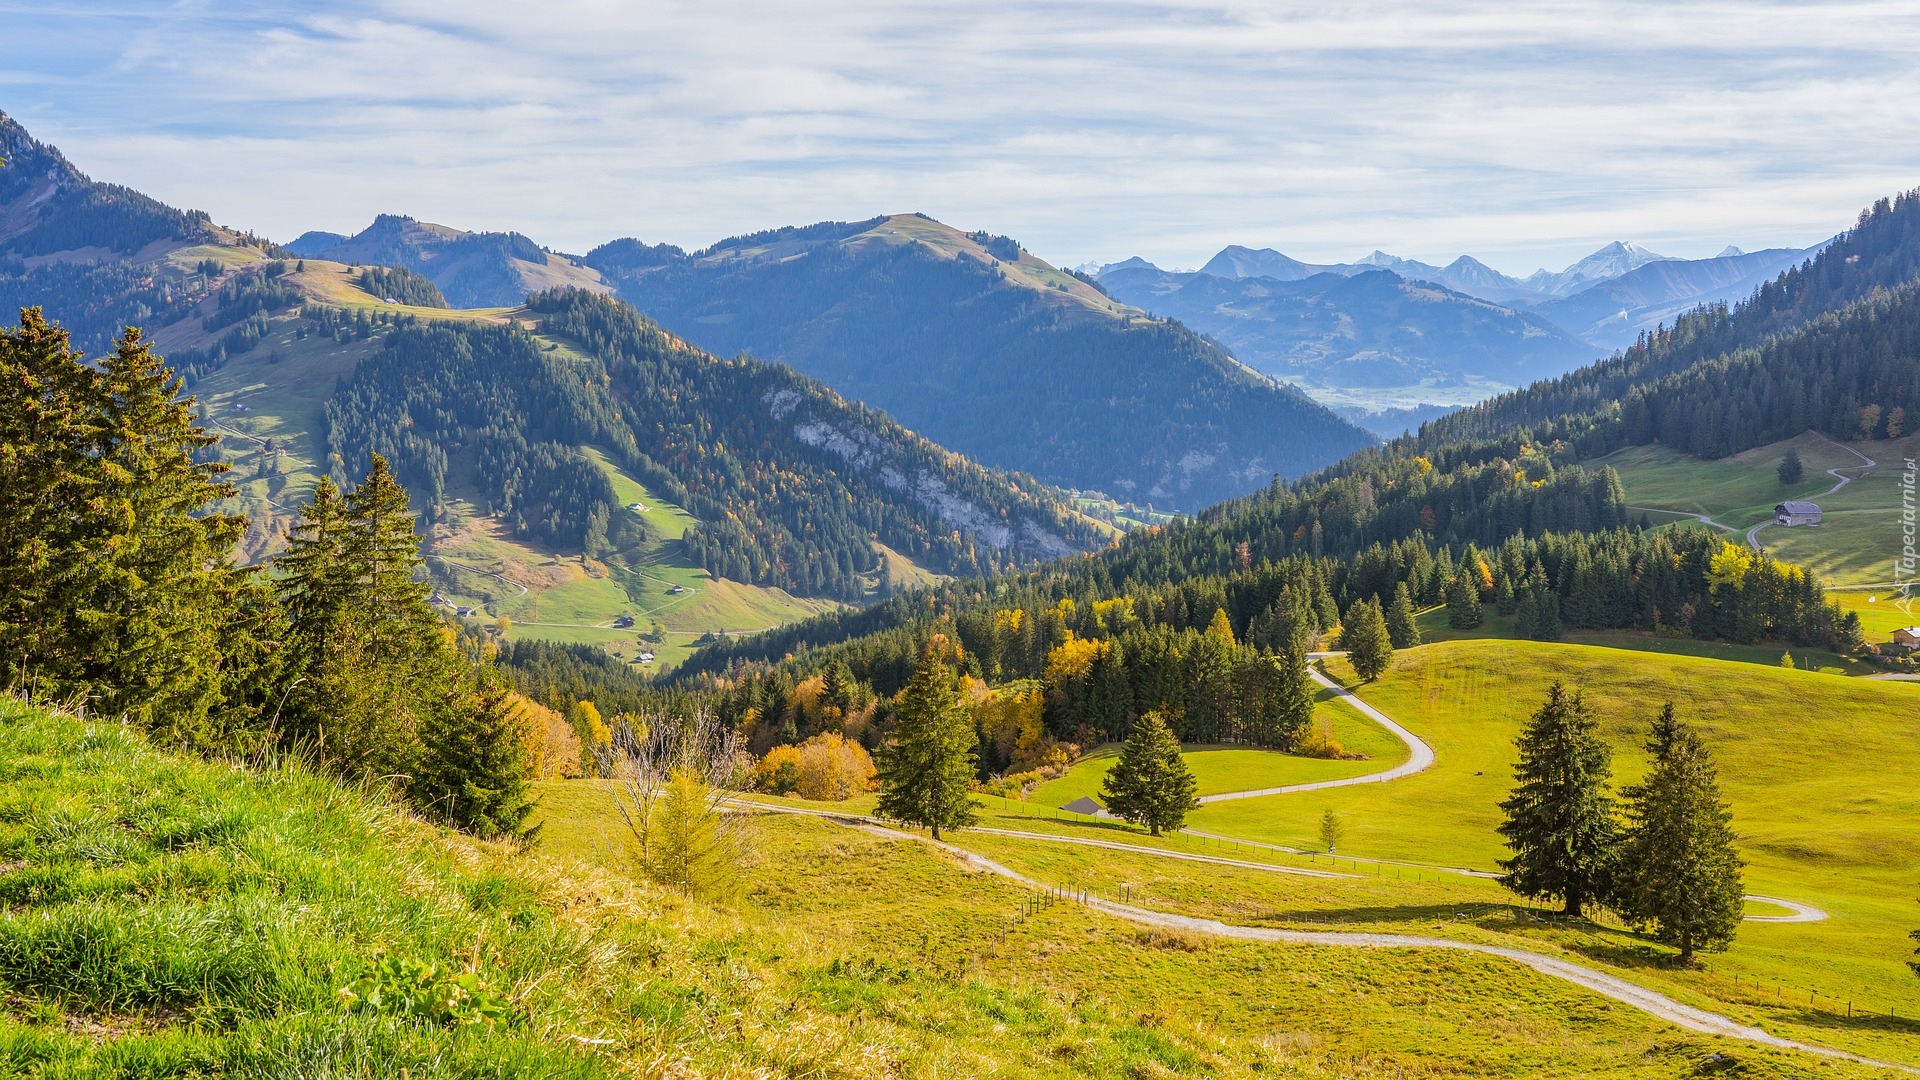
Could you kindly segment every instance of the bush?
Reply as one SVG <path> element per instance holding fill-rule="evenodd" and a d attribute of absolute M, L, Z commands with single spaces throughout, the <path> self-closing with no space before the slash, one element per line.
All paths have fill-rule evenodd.
<path fill-rule="evenodd" d="M 813 801 L 840 801 L 874 790 L 876 783 L 876 770 L 871 755 L 857 743 L 833 732 L 823 732 L 801 744 L 774 747 L 753 767 L 752 776 L 755 789 L 765 793 L 782 795 L 791 794 Z"/>
<path fill-rule="evenodd" d="M 1335 737 L 1330 723 L 1322 720 L 1311 727 L 1296 740 L 1292 752 L 1301 756 L 1334 760 L 1357 759 L 1363 755 L 1349 753 Z"/>

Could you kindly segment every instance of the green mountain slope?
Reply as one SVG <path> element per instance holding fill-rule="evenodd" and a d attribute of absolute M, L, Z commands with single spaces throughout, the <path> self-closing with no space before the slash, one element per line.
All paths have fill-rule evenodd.
<path fill-rule="evenodd" d="M 1031 473 L 1048 482 L 1188 510 L 1318 466 L 1369 442 L 1371 437 L 1290 389 L 1278 386 L 1179 325 L 1145 316 L 1023 250 L 1009 238 L 961 232 L 920 215 L 897 215 L 853 223 L 827 223 L 738 237 L 692 255 L 623 239 L 588 253 L 587 261 L 616 283 L 623 297 L 686 339 L 723 356 L 743 351 L 790 364 L 850 397 L 886 410 L 908 427 L 984 463 Z"/>

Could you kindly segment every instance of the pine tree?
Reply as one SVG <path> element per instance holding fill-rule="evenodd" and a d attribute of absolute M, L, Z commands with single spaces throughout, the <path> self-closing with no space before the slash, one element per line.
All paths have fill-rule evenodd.
<path fill-rule="evenodd" d="M 1372 682 L 1385 671 L 1391 659 L 1393 647 L 1378 601 L 1368 598 L 1355 603 L 1348 611 L 1342 625 L 1341 642 L 1355 671 L 1363 681 Z"/>
<path fill-rule="evenodd" d="M 1790 449 L 1782 459 L 1777 468 L 1777 479 L 1782 486 L 1793 486 L 1801 483 L 1804 477 L 1804 466 L 1802 460 L 1796 450 Z"/>
<path fill-rule="evenodd" d="M 1182 756 L 1180 744 L 1158 711 L 1150 711 L 1142 716 L 1123 745 L 1119 759 L 1102 783 L 1101 795 L 1111 813 L 1131 823 L 1147 825 L 1152 836 L 1182 828 L 1188 813 L 1198 805 L 1195 799 L 1196 782 Z"/>
<path fill-rule="evenodd" d="M 427 603 L 428 585 L 414 576 L 421 561 L 406 494 L 377 455 L 367 478 L 342 499 L 324 479 L 293 530 L 289 551 L 280 558 L 279 597 L 289 617 L 292 645 L 278 708 L 287 738 L 308 748 L 324 766 L 349 775 L 410 775 L 423 766 L 424 733 L 429 725 L 451 722 L 439 714 L 460 691 L 464 662 L 454 647 L 453 634 Z"/>
<path fill-rule="evenodd" d="M 936 840 L 944 829 L 962 828 L 974 824 L 976 805 L 968 795 L 976 773 L 977 740 L 970 717 L 961 704 L 955 685 L 955 676 L 944 656 L 948 646 L 944 636 L 936 635 L 923 652 L 913 678 L 901 694 L 896 710 L 897 725 L 892 738 L 875 757 L 880 790 L 877 812 L 882 817 L 930 828 Z"/>
<path fill-rule="evenodd" d="M 1547 701 L 1531 718 L 1517 741 L 1516 788 L 1500 806 L 1507 818 L 1499 828 L 1514 856 L 1500 862 L 1507 873 L 1502 883 L 1521 896 L 1562 899 L 1565 914 L 1576 915 L 1608 896 L 1617 843 L 1613 800 L 1607 789 L 1611 752 L 1599 736 L 1597 721 L 1580 694 L 1554 682 Z"/>
<path fill-rule="evenodd" d="M 521 828 L 534 807 L 528 788 L 528 727 L 533 721 L 526 699 L 510 690 L 499 675 L 487 672 L 476 687 L 449 700 L 426 715 L 420 732 L 423 751 L 409 794 L 411 800 L 456 827 L 484 838 L 507 836 L 530 841 L 539 830 Z"/>
<path fill-rule="evenodd" d="M 1276 672 L 1268 687 L 1270 698 L 1266 710 L 1272 730 L 1272 744 L 1287 749 L 1312 726 L 1315 695 L 1308 669 L 1306 641 L 1303 634 L 1296 634 L 1281 652 L 1270 658 Z"/>
<path fill-rule="evenodd" d="M 206 510 L 233 490 L 215 479 L 226 466 L 194 460 L 217 440 L 197 425 L 178 379 L 131 329 L 98 367 L 88 365 L 72 350 L 66 333 L 28 308 L 18 328 L 0 332 L 0 582 L 0 682 L 138 723 L 181 743 L 200 744 L 213 714 L 230 707 L 226 695 L 247 680 L 236 664 L 259 659 L 261 651 L 235 638 L 256 625 L 239 610 L 248 599 L 245 576 L 228 558 L 246 522 Z M 231 660 L 222 656 L 222 643 L 233 645 Z"/>
<path fill-rule="evenodd" d="M 1719 795 L 1714 760 L 1695 730 L 1677 718 L 1670 702 L 1654 724 L 1647 748 L 1655 763 L 1645 782 L 1625 789 L 1629 825 L 1622 846 L 1619 901 L 1622 912 L 1634 920 L 1654 926 L 1657 938 L 1678 947 L 1683 963 L 1691 960 L 1696 950 L 1717 951 L 1730 943 L 1743 916 L 1742 862 L 1734 850 L 1730 811 Z"/>
<path fill-rule="evenodd" d="M 1393 648 L 1398 649 L 1412 648 L 1420 644 L 1421 639 L 1415 616 L 1411 595 L 1405 582 L 1400 582 L 1396 587 L 1394 596 L 1385 615 L 1387 631 Z"/>
<path fill-rule="evenodd" d="M 1482 621 L 1481 604 L 1477 583 L 1472 580 L 1476 573 L 1469 564 L 1463 564 L 1461 570 L 1453 576 L 1446 588 L 1446 602 L 1449 624 L 1453 629 L 1476 629 Z"/>

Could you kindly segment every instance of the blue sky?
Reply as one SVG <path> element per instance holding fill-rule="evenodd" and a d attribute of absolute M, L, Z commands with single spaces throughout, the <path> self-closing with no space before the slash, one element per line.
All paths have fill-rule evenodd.
<path fill-rule="evenodd" d="M 1614 238 L 1693 258 L 1737 246 L 1806 246 L 1840 229 L 1870 200 L 1920 183 L 1920 3 L 1612 2 L 1141 3 L 861 0 L 828 5 L 717 0 L 673 5 L 587 0 L 342 3 L 1 3 L 0 106 L 90 172 L 283 241 L 309 228 L 353 232 L 386 210 L 471 229 L 516 229 L 558 249 L 580 251 L 621 234 L 695 247 L 756 228 L 918 209 L 956 225 L 1010 234 L 1053 262 L 1109 261 L 1138 253 L 1166 265 L 1194 265 L 1228 242 L 1273 247 L 1315 262 L 1352 259 L 1375 248 L 1437 262 L 1468 252 L 1509 273 L 1560 267 Z"/>

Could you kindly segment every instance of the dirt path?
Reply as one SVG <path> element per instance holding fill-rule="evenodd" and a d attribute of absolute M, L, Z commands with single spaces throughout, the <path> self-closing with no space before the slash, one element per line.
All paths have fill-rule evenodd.
<path fill-rule="evenodd" d="M 1839 492 L 1856 478 L 1842 474 L 1847 471 L 1872 468 L 1878 463 L 1852 447 L 1834 440 L 1823 433 L 1815 432 L 1819 437 L 1835 446 L 1852 454 L 1863 462 L 1863 465 L 1829 469 L 1824 471 L 1837 480 L 1834 486 L 1814 497 L 1825 498 Z M 1746 534 L 1746 543 L 1756 550 L 1764 550 L 1756 535 L 1763 529 L 1776 523 L 1772 520 L 1767 520 L 1754 525 Z"/>
<path fill-rule="evenodd" d="M 1336 947 L 1450 949 L 1498 957 L 1584 988 L 1688 1030 L 1920 1075 L 1920 1069 L 1881 1061 L 1831 1048 L 1786 1039 L 1721 1015 L 1691 1006 L 1629 981 L 1570 961 L 1527 950 L 1432 937 L 1368 932 L 1310 932 L 1245 926 L 1155 911 L 1083 894 L 1073 897 L 1089 909 L 1146 926 L 1238 940 Z M 880 836 L 935 845 L 977 871 L 994 874 L 1026 887 L 1056 895 L 1060 892 L 1001 864 L 951 844 L 934 841 L 860 817 L 802 808 L 767 807 L 775 811 L 823 817 Z"/>
<path fill-rule="evenodd" d="M 1681 511 L 1664 508 L 1630 506 L 1626 509 L 1668 514 L 1693 518 L 1716 529 L 1731 533 L 1739 530 L 1715 521 L 1705 514 Z"/>
<path fill-rule="evenodd" d="M 1199 798 L 1197 802 L 1204 804 L 1271 795 L 1294 793 L 1390 781 L 1422 772 L 1433 765 L 1435 758 L 1432 748 L 1417 736 L 1366 702 L 1310 664 L 1307 671 L 1316 684 L 1334 691 L 1335 696 L 1393 734 L 1409 748 L 1410 757 L 1405 763 L 1387 770 L 1339 779 L 1233 792 L 1220 793 Z M 1344 654 L 1337 652 L 1311 653 L 1312 660 Z"/>
<path fill-rule="evenodd" d="M 1066 844 L 1157 856 L 1186 861 L 1299 876 L 1335 879 L 1353 879 L 1361 875 L 1294 867 L 1214 856 L 1087 838 L 995 828 L 970 828 L 969 833 Z"/>
<path fill-rule="evenodd" d="M 1420 773 L 1435 764 L 1435 755 L 1431 747 L 1407 729 L 1311 665 L 1308 672 L 1318 685 L 1334 690 L 1336 696 L 1393 734 L 1410 748 L 1409 761 L 1391 769 L 1342 779 L 1216 794 L 1199 798 L 1199 804 L 1389 781 Z M 1787 916 L 1744 916 L 1745 921 L 1766 922 L 1811 922 L 1825 920 L 1827 913 L 1805 903 L 1751 895 L 1754 900 L 1790 908 L 1795 913 Z M 1436 871 L 1483 878 L 1497 878 L 1502 875 L 1492 872 L 1450 867 L 1420 867 Z M 1107 846 L 1160 854 L 1162 850 L 1103 842 Z M 1241 842 L 1236 838 L 1185 830 L 1197 836 Z M 1338 651 L 1309 654 L 1315 660 L 1344 654 Z M 1292 854 L 1308 853 L 1274 845 L 1257 845 Z M 1357 860 L 1373 863 L 1384 860 Z M 1419 865 L 1385 863 L 1389 865 Z"/>
<path fill-rule="evenodd" d="M 1742 920 L 1763 923 L 1807 923 L 1823 921 L 1829 918 L 1828 913 L 1814 906 L 1791 900 L 1753 894 L 1748 894 L 1744 899 L 1777 906 L 1788 909 L 1791 913 L 1787 915 L 1746 915 Z"/>

